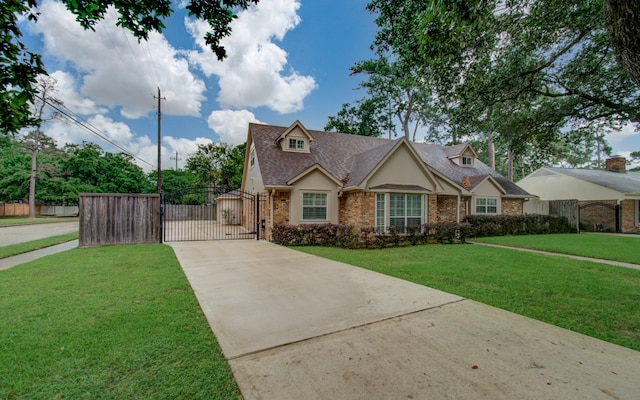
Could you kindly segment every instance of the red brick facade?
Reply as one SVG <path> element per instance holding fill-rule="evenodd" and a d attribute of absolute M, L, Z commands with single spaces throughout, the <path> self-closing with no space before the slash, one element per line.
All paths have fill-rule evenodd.
<path fill-rule="evenodd" d="M 501 204 L 501 215 L 523 215 L 523 199 L 502 199 Z"/>
<path fill-rule="evenodd" d="M 357 232 L 363 227 L 375 227 L 375 192 L 349 192 L 342 194 L 339 198 L 339 224 L 353 226 Z M 426 202 L 426 222 L 433 223 L 463 221 L 466 216 L 467 200 L 462 197 L 458 206 L 458 196 L 446 196 L 428 195 Z M 265 195 L 267 199 L 264 216 L 267 221 L 271 220 L 271 202 L 273 198 L 273 223 L 289 223 L 290 192 L 278 191 L 272 199 L 270 192 Z M 503 199 L 501 205 L 502 215 L 522 215 L 523 199 Z M 267 227 L 267 238 L 270 238 L 270 227 Z M 458 220 L 455 211 L 460 212 Z"/>
<path fill-rule="evenodd" d="M 639 228 L 636 224 L 636 209 L 637 205 L 636 200 L 623 200 L 620 205 L 621 207 L 620 214 L 621 222 L 621 228 L 622 232 L 626 232 L 630 233 L 635 232 L 640 232 Z"/>
<path fill-rule="evenodd" d="M 339 200 L 339 224 L 353 226 L 358 231 L 363 227 L 375 226 L 375 194 L 370 192 L 350 192 L 348 193 L 343 193 Z"/>

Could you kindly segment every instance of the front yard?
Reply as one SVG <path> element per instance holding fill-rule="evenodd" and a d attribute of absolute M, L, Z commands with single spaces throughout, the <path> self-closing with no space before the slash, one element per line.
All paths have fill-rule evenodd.
<path fill-rule="evenodd" d="M 601 234 L 551 234 L 548 235 L 502 236 L 473 239 L 474 241 L 540 250 L 603 259 L 640 264 L 640 253 L 636 250 L 640 245 L 640 234 L 636 237 Z"/>
<path fill-rule="evenodd" d="M 170 247 L 161 245 L 132 245 L 72 250 L 46 257 L 0 272 L 0 399 L 179 399 L 238 399 L 239 392 L 230 369 L 188 283 Z"/>
<path fill-rule="evenodd" d="M 640 271 L 632 269 L 569 259 L 563 257 L 540 255 L 513 250 L 473 245 L 434 245 L 374 250 L 354 250 L 320 247 L 297 247 L 298 250 L 347 263 L 455 294 L 636 350 L 640 350 Z M 569 240 L 588 235 L 561 235 Z M 531 239 L 537 236 L 527 236 L 522 239 Z M 631 238 L 638 244 L 640 239 Z"/>

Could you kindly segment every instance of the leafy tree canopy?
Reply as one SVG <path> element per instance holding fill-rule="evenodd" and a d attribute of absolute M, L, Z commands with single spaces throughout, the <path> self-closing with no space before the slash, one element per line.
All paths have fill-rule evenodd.
<path fill-rule="evenodd" d="M 229 189 L 229 190 L 239 188 L 241 184 L 244 164 L 244 159 L 246 148 L 246 142 L 234 147 L 225 143 L 210 143 L 205 145 L 198 145 L 198 151 L 186 159 L 186 169 L 196 175 L 198 184 L 203 185 L 214 185 Z"/>

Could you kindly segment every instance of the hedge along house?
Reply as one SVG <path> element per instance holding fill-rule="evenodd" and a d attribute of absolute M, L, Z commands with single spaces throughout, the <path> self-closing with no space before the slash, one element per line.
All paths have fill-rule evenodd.
<path fill-rule="evenodd" d="M 364 227 L 374 227 L 381 233 L 393 226 L 402 231 L 403 227 L 442 222 L 461 222 L 468 214 L 493 214 L 522 215 L 522 204 L 526 199 L 534 197 L 478 160 L 475 151 L 467 144 L 446 147 L 423 143 L 412 143 L 403 138 L 392 140 L 331 132 L 308 130 L 297 120 L 289 127 L 249 124 L 242 190 L 264 194 L 266 200 L 261 214 L 265 220 L 266 238 L 270 239 L 271 228 L 278 223 L 298 225 L 330 223 L 353 226 L 357 231 Z"/>
<path fill-rule="evenodd" d="M 547 167 L 540 168 L 518 182 L 519 186 L 536 195 L 542 200 L 564 200 L 577 199 L 580 211 L 580 221 L 581 229 L 590 231 L 595 230 L 630 232 L 640 232 L 640 172 L 626 172 L 626 159 L 622 157 L 613 157 L 605 160 L 605 169 L 590 169 Z"/>

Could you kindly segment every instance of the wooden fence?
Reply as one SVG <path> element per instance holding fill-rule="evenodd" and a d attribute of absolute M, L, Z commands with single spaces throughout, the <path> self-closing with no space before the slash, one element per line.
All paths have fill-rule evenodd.
<path fill-rule="evenodd" d="M 537 200 L 530 200 L 524 203 L 523 208 L 523 212 L 526 214 L 533 214 L 550 215 L 566 217 L 570 226 L 574 227 L 578 233 L 580 229 L 580 217 L 578 200 L 573 200 L 555 200 L 551 201 Z"/>
<path fill-rule="evenodd" d="M 84 247 L 114 244 L 135 244 L 160 243 L 160 195 L 128 194 L 106 194 L 82 193 L 79 200 L 79 247 Z"/>
<path fill-rule="evenodd" d="M 0 216 L 20 216 L 29 214 L 29 205 L 24 203 L 4 203 L 0 205 Z M 35 213 L 40 214 L 41 205 L 35 205 Z"/>

